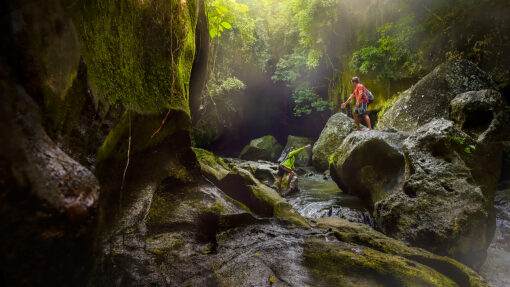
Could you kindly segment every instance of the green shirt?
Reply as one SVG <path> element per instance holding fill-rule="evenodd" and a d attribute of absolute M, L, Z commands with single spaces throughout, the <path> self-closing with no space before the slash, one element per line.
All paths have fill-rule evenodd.
<path fill-rule="evenodd" d="M 305 146 L 303 147 L 290 152 L 288 155 L 287 159 L 283 162 L 282 161 L 281 165 L 289 169 L 294 169 L 295 155 L 300 152 L 304 150 L 307 147 Z"/>

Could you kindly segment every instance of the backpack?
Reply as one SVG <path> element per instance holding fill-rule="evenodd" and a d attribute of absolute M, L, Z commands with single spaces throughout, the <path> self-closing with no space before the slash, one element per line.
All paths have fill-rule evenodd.
<path fill-rule="evenodd" d="M 374 100 L 375 99 L 372 93 L 365 87 L 365 93 L 364 91 L 363 95 L 367 100 L 367 105 L 371 104 Z"/>
<path fill-rule="evenodd" d="M 288 148 L 283 150 L 280 156 L 277 161 L 280 164 L 286 160 L 290 151 L 291 147 Z"/>

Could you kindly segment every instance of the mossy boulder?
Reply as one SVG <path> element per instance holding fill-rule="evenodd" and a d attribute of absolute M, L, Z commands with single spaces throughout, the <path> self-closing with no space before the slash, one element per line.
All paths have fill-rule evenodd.
<path fill-rule="evenodd" d="M 379 129 L 388 128 L 392 127 L 402 131 L 413 132 L 423 125 L 436 118 L 448 118 L 449 105 L 451 100 L 457 95 L 469 91 L 476 91 L 486 89 L 497 89 L 497 87 L 488 74 L 483 71 L 470 61 L 464 60 L 454 60 L 440 65 L 405 92 L 399 95 L 397 100 L 393 103 L 379 119 L 377 127 Z"/>
<path fill-rule="evenodd" d="M 215 156 L 213 153 L 206 150 L 197 148 L 192 148 L 195 153 L 203 174 L 214 183 L 217 183 L 223 179 L 230 171 L 230 167 L 224 162 L 222 158 Z"/>
<path fill-rule="evenodd" d="M 239 158 L 246 160 L 263 160 L 276 162 L 282 151 L 282 147 L 274 137 L 269 135 L 263 137 L 254 139 L 250 141 L 248 145 L 244 147 L 239 156 Z"/>
<path fill-rule="evenodd" d="M 219 186 L 226 194 L 248 206 L 255 214 L 264 217 L 269 217 L 273 216 L 289 222 L 293 225 L 302 227 L 308 225 L 305 219 L 273 189 L 261 183 L 248 171 L 240 168 L 234 168 L 219 184 Z"/>
<path fill-rule="evenodd" d="M 329 165 L 329 160 L 331 156 L 341 144 L 346 136 L 356 129 L 353 119 L 342 113 L 337 113 L 329 118 L 317 141 L 314 145 L 312 151 L 312 162 L 317 171 L 324 171 L 328 169 Z"/>
<path fill-rule="evenodd" d="M 330 217 L 326 218 L 316 219 L 313 226 L 321 229 L 332 230 L 336 238 L 343 242 L 355 244 L 385 253 L 401 257 L 427 266 L 444 275 L 452 280 L 459 286 L 487 286 L 485 280 L 473 270 L 449 257 L 437 255 L 420 248 L 410 247 L 403 242 L 389 237 L 363 224 L 358 224 L 339 218 Z"/>
<path fill-rule="evenodd" d="M 237 168 L 241 168 L 246 170 L 250 172 L 254 177 L 262 183 L 270 187 L 274 186 L 278 179 L 277 173 L 278 169 L 278 164 L 273 162 L 263 161 L 246 161 L 233 158 L 225 158 L 224 161 L 231 169 Z"/>
<path fill-rule="evenodd" d="M 449 258 L 435 255 L 422 249 L 409 247 L 401 242 L 387 237 L 363 225 L 350 223 L 344 220 L 331 218 L 321 222 L 312 229 L 288 229 L 276 224 L 258 224 L 237 227 L 217 234 L 218 252 L 203 259 L 213 261 L 212 279 L 222 286 L 240 285 L 261 286 L 269 285 L 276 286 L 427 286 L 487 286 L 483 278 L 467 267 Z"/>
<path fill-rule="evenodd" d="M 426 266 L 401 257 L 377 251 L 370 248 L 362 247 L 341 242 L 327 242 L 317 239 L 310 239 L 305 242 L 304 264 L 308 267 L 314 281 L 317 285 L 324 286 L 330 286 L 334 285 L 347 286 L 458 286 L 456 283 L 442 274 Z"/>
<path fill-rule="evenodd" d="M 309 144 L 313 145 L 314 141 L 313 139 L 304 137 L 301 137 L 289 135 L 287 138 L 287 141 L 285 146 L 285 150 L 292 146 L 293 147 L 297 149 L 305 146 Z M 312 162 L 312 150 L 311 148 L 307 148 L 299 153 L 295 156 L 295 166 L 299 167 L 303 167 L 310 166 Z"/>
<path fill-rule="evenodd" d="M 262 217 L 276 217 L 289 222 L 297 226 L 309 226 L 297 211 L 282 198 L 271 185 L 276 182 L 276 178 L 277 164 L 273 163 L 260 161 L 256 162 L 233 159 L 223 159 L 215 156 L 211 153 L 200 149 L 193 149 L 198 157 L 203 174 L 224 192 L 229 196 L 247 206 L 256 215 Z M 285 186 L 286 182 L 282 180 L 282 185 Z"/>

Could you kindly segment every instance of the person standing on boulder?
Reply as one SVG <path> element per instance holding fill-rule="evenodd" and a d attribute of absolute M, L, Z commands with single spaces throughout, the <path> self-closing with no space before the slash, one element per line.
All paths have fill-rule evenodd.
<path fill-rule="evenodd" d="M 280 193 L 281 188 L 281 184 L 284 174 L 288 172 L 289 176 L 287 183 L 287 190 L 289 189 L 291 181 L 295 175 L 294 169 L 295 155 L 302 151 L 306 148 L 310 148 L 312 144 L 309 144 L 301 148 L 297 149 L 293 148 L 295 147 L 290 147 L 290 151 L 284 161 L 279 164 L 278 171 L 278 193 Z M 294 188 L 293 185 L 292 188 Z"/>
<path fill-rule="evenodd" d="M 350 102 L 354 96 L 356 100 L 356 107 L 353 114 L 356 125 L 358 132 L 360 129 L 359 120 L 359 116 L 363 116 L 366 122 L 367 126 L 370 131 L 371 127 L 371 124 L 367 109 L 368 104 L 368 100 L 366 96 L 367 93 L 365 87 L 359 81 L 359 77 L 352 77 L 351 83 L 355 88 L 354 92 L 353 92 L 345 103 L 342 103 L 341 108 L 344 109 L 349 102 Z"/>

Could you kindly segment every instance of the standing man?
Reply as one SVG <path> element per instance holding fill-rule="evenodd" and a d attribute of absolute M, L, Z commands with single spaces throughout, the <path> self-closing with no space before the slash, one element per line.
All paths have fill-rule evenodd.
<path fill-rule="evenodd" d="M 290 151 L 285 160 L 279 165 L 278 170 L 278 193 L 280 193 L 282 179 L 285 173 L 289 173 L 289 175 L 287 183 L 287 191 L 289 188 L 290 184 L 292 180 L 295 175 L 294 169 L 295 155 L 302 151 L 306 148 L 310 148 L 312 144 L 309 144 L 301 148 L 297 149 L 293 148 L 295 147 L 290 147 Z M 293 185 L 292 188 L 294 188 Z"/>
<path fill-rule="evenodd" d="M 365 119 L 368 129 L 371 130 L 371 124 L 367 109 L 368 104 L 368 100 L 366 96 L 367 93 L 365 88 L 359 81 L 359 77 L 352 77 L 351 83 L 355 88 L 354 92 L 350 96 L 346 102 L 341 105 L 342 110 L 351 101 L 354 96 L 356 100 L 356 107 L 354 111 L 354 118 L 356 125 L 357 130 L 360 130 L 359 120 L 359 116 L 361 116 Z"/>

